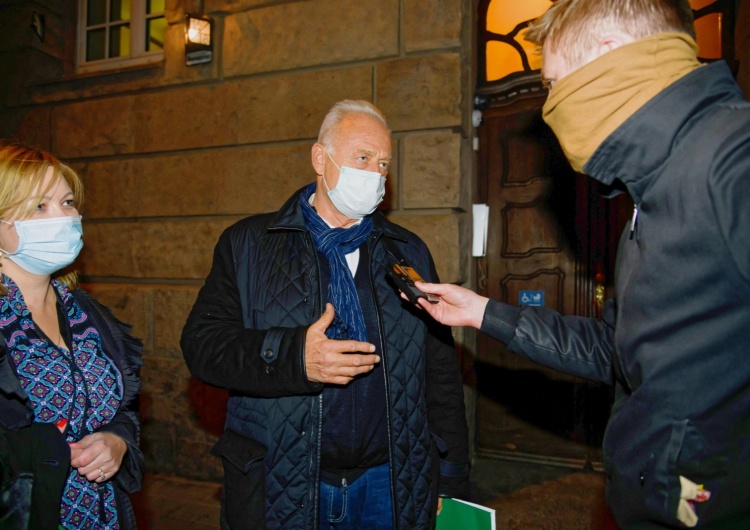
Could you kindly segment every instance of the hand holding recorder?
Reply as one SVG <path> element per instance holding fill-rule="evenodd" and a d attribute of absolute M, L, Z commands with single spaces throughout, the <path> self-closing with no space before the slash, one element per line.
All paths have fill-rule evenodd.
<path fill-rule="evenodd" d="M 394 263 L 391 268 L 387 272 L 401 292 L 405 294 L 409 301 L 416 304 L 420 297 L 431 303 L 436 303 L 440 301 L 439 297 L 425 293 L 416 287 L 415 281 L 424 282 L 424 279 L 411 267 L 404 264 Z"/>
<path fill-rule="evenodd" d="M 438 299 L 438 303 L 429 303 L 417 301 L 419 305 L 440 323 L 451 326 L 471 326 L 480 330 L 489 299 L 468 289 L 451 284 L 436 284 L 420 282 L 418 288 L 422 292 Z"/>

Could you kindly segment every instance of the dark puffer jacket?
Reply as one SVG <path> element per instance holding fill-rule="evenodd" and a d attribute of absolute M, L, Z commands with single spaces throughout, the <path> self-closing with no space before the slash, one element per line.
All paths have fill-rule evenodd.
<path fill-rule="evenodd" d="M 709 500 L 695 504 L 698 528 L 725 529 L 750 528 L 750 108 L 723 62 L 696 69 L 664 90 L 620 126 L 599 147 L 583 170 L 606 185 L 622 182 L 639 210 L 632 233 L 628 226 L 619 245 L 615 278 L 617 301 L 606 306 L 604 322 L 575 317 L 564 317 L 543 308 L 517 308 L 493 301 L 488 305 L 481 330 L 508 344 L 510 349 L 542 364 L 579 376 L 616 383 L 617 395 L 603 444 L 608 480 L 608 502 L 620 529 L 683 528 L 677 518 L 682 476 L 712 492 Z"/>
<path fill-rule="evenodd" d="M 326 293 L 321 291 L 318 257 L 298 203 L 299 190 L 278 212 L 246 218 L 224 232 L 216 247 L 213 266 L 184 329 L 181 344 L 186 361 L 192 373 L 205 382 L 231 390 L 225 434 L 213 450 L 223 458 L 225 474 L 222 517 L 232 529 L 314 529 L 318 527 L 319 460 L 323 385 L 307 380 L 304 354 L 306 329 L 322 315 Z M 384 250 L 383 239 L 389 237 L 408 262 L 427 278 L 437 279 L 427 247 L 415 235 L 391 223 L 377 211 L 373 216 L 373 230 L 368 239 L 372 295 L 377 309 L 388 404 L 388 429 L 396 529 L 428 529 L 434 525 L 438 490 L 442 496 L 466 496 L 468 483 L 468 449 L 462 383 L 450 330 L 433 322 L 423 312 L 402 301 L 386 277 L 386 267 L 393 261 Z"/>

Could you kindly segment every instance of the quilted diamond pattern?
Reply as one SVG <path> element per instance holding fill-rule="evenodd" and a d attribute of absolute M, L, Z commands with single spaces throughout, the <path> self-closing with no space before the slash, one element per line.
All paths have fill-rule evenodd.
<path fill-rule="evenodd" d="M 402 303 L 385 277 L 386 259 L 382 247 L 378 245 L 370 252 L 374 294 L 383 322 L 384 359 L 391 412 L 392 469 L 399 530 L 429 529 L 432 518 L 430 437 L 425 406 L 425 368 L 423 351 L 426 327 L 415 310 Z M 231 399 L 230 413 L 242 426 L 243 434 L 260 442 L 265 446 L 267 529 L 317 529 L 317 488 L 321 398 L 315 394 L 271 399 L 237 396 Z M 247 325 L 256 328 L 307 326 L 318 318 L 321 308 L 316 256 L 302 231 L 266 232 L 265 226 L 256 226 L 255 248 L 245 248 L 242 261 L 236 264 L 238 276 L 246 278 L 242 300 Z"/>
<path fill-rule="evenodd" d="M 427 415 L 424 398 L 425 370 L 423 350 L 426 330 L 422 321 L 411 307 L 401 302 L 399 298 L 393 296 L 393 287 L 386 282 L 384 275 L 377 275 L 376 289 L 383 321 L 389 323 L 385 330 L 386 350 L 384 354 L 389 385 L 389 397 L 392 409 L 391 416 L 391 428 L 393 443 L 394 478 L 399 519 L 398 524 L 402 529 L 427 528 L 431 519 L 430 478 L 430 437 L 427 424 Z M 373 258 L 373 271 L 385 271 L 388 264 L 382 252 L 375 252 Z"/>

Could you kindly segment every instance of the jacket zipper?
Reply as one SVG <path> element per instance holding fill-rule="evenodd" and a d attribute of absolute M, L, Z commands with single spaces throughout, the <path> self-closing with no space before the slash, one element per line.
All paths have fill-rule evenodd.
<path fill-rule="evenodd" d="M 619 369 L 614 371 L 617 373 L 618 371 L 621 379 L 619 382 L 627 394 L 628 395 L 632 394 L 633 390 L 630 380 L 622 359 L 616 347 L 615 348 L 613 353 L 614 361 Z M 629 240 L 633 240 L 635 235 L 635 231 L 637 227 L 637 222 L 639 210 L 638 204 L 634 203 L 633 212 L 630 224 L 629 236 Z M 628 272 L 628 277 L 631 275 Z"/>
<path fill-rule="evenodd" d="M 308 500 L 313 515 L 312 520 L 314 529 L 319 529 L 319 511 L 318 490 L 320 483 L 320 462 L 322 447 L 321 440 L 323 409 L 322 396 L 322 392 L 317 396 L 313 396 L 313 408 L 316 400 L 318 404 L 318 411 L 317 424 L 315 428 L 317 433 L 315 444 L 315 452 L 311 451 L 311 457 L 309 463 L 309 476 L 314 479 L 314 483 L 309 490 Z M 315 276 L 315 283 L 318 287 L 318 307 L 323 309 L 324 305 L 318 262 L 317 252 L 309 232 L 304 231 L 303 238 L 306 247 L 312 258 L 314 268 L 311 276 Z M 317 457 L 314 461 L 312 455 L 317 453 Z M 312 436 L 313 432 L 309 434 Z"/>
<path fill-rule="evenodd" d="M 629 239 L 632 240 L 634 236 L 638 214 L 638 206 L 639 205 L 635 204 L 634 205 L 633 215 L 631 220 L 630 227 Z"/>
<path fill-rule="evenodd" d="M 379 237 L 388 237 L 383 235 L 377 236 L 371 237 L 372 243 L 369 249 L 369 262 L 368 266 L 370 273 L 370 286 L 374 304 L 376 308 L 376 316 L 378 328 L 380 336 L 381 354 L 381 361 L 383 369 L 384 383 L 386 395 L 386 410 L 388 442 L 390 482 L 390 486 L 392 506 L 393 528 L 397 528 L 397 514 L 398 506 L 395 501 L 394 480 L 393 473 L 394 467 L 392 464 L 394 460 L 393 455 L 393 445 L 391 427 L 391 411 L 390 392 L 386 359 L 385 333 L 383 328 L 380 310 L 380 305 L 376 295 L 375 282 L 375 271 L 373 271 L 372 266 L 375 261 L 374 257 L 375 247 L 378 241 Z"/>

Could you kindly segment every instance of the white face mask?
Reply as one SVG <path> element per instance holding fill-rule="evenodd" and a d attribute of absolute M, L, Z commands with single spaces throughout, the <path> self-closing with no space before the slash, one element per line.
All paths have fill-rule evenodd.
<path fill-rule="evenodd" d="M 333 163 L 340 170 L 339 181 L 332 191 L 328 186 L 324 175 L 323 179 L 328 191 L 328 195 L 332 202 L 339 212 L 351 219 L 360 219 L 374 212 L 384 198 L 386 178 L 379 173 L 344 166 L 338 167 L 326 149 L 326 153 Z"/>
<path fill-rule="evenodd" d="M 81 216 L 65 216 L 53 218 L 30 220 L 18 220 L 12 223 L 1 221 L 4 223 L 14 225 L 19 238 L 18 247 L 14 253 L 8 253 L 2 250 L 6 257 L 28 272 L 37 275 L 48 275 L 69 265 L 75 260 L 83 246 Z"/>

